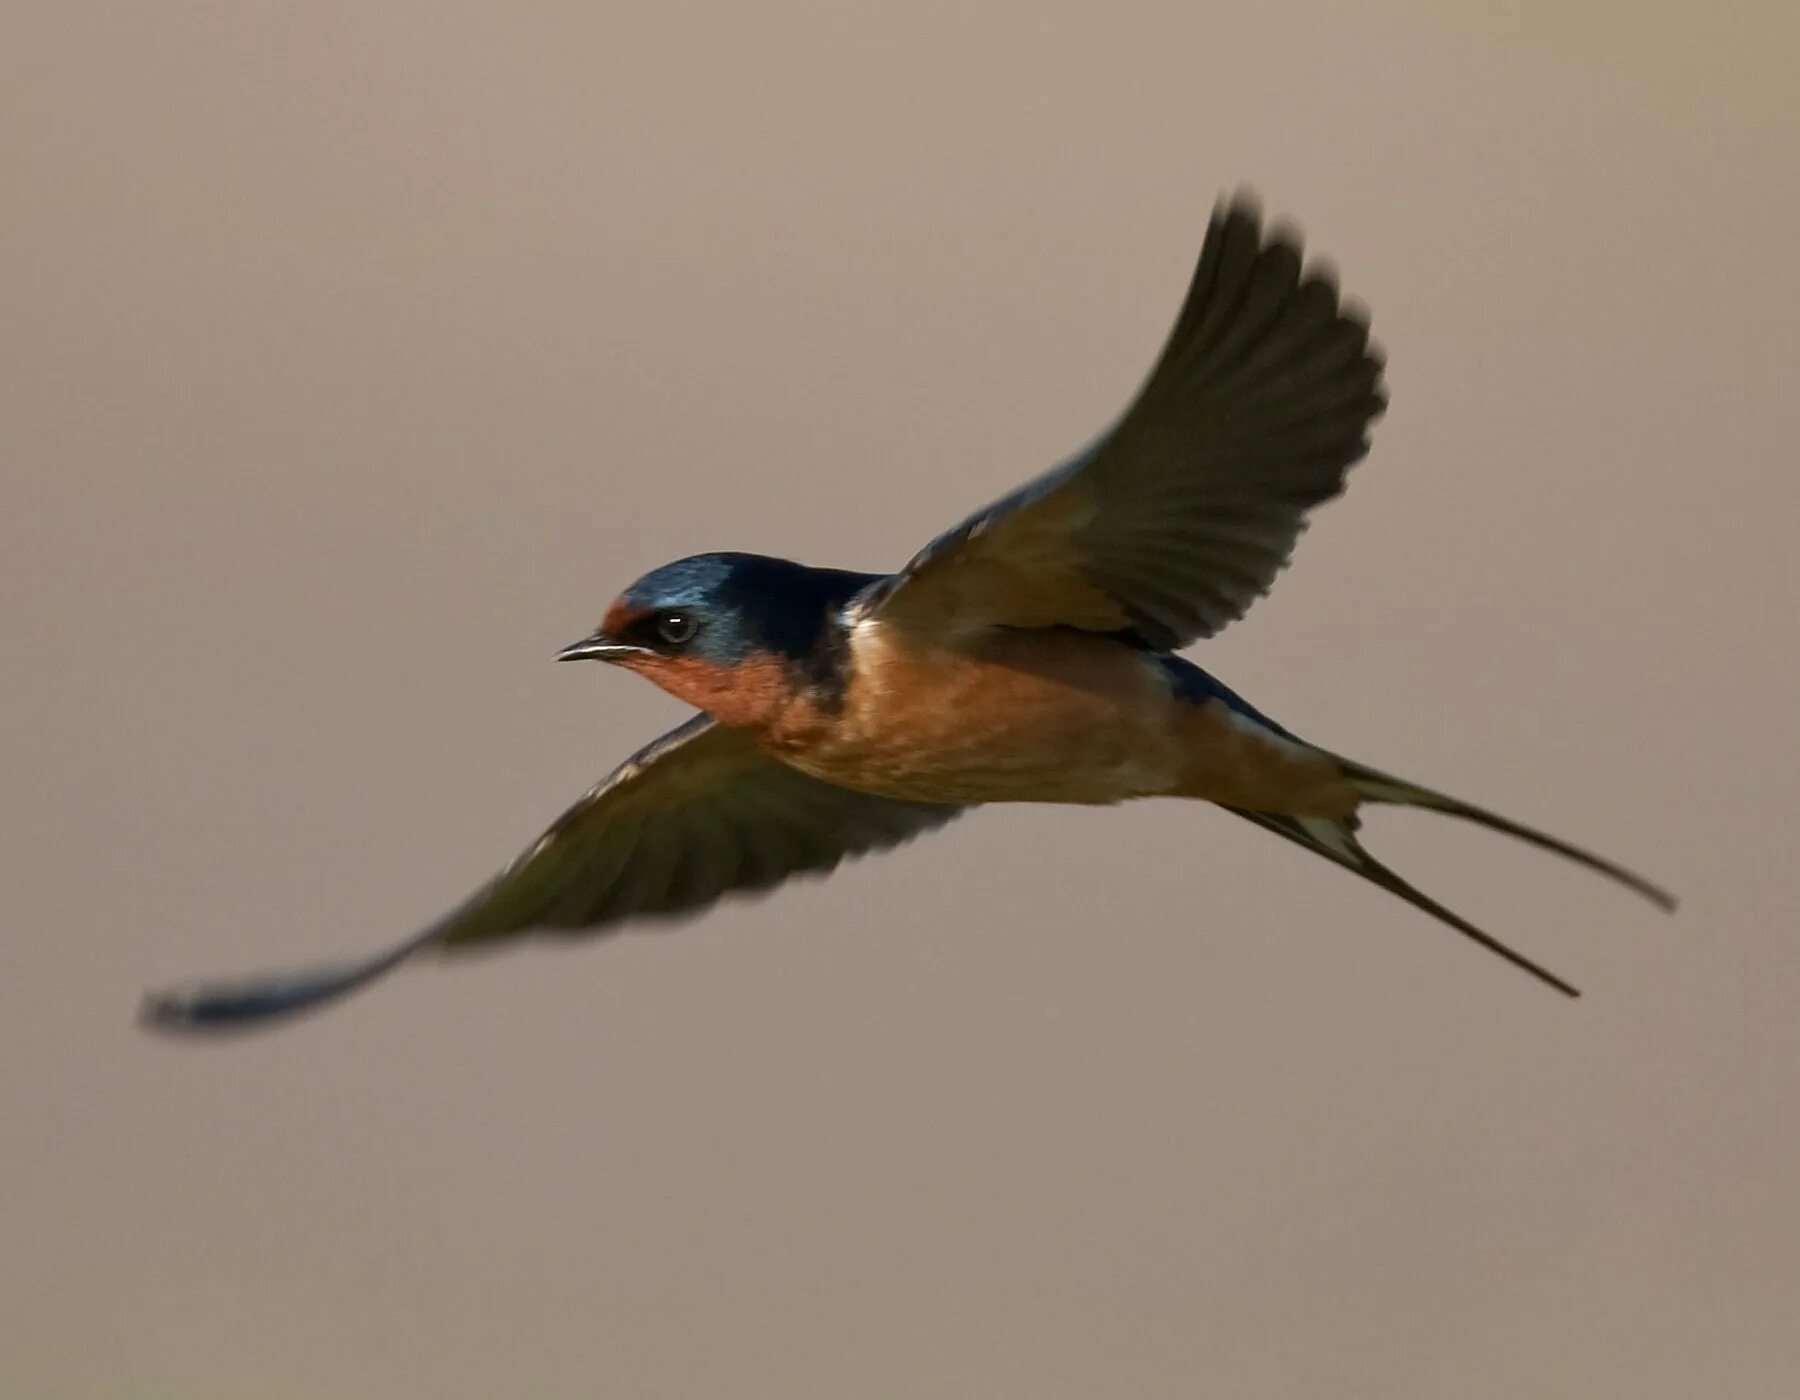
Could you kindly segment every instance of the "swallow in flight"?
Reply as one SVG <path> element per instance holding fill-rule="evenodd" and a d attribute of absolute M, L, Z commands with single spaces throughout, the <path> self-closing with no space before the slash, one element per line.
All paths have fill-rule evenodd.
<path fill-rule="evenodd" d="M 592 934 L 632 921 L 693 914 L 730 893 L 761 891 L 942 826 L 970 806 L 1002 802 L 1105 804 L 1157 796 L 1207 800 L 1388 890 L 1568 995 L 1574 987 L 1420 892 L 1368 853 L 1358 837 L 1360 809 L 1374 804 L 1424 808 L 1490 827 L 1590 867 L 1670 910 L 1671 895 L 1619 865 L 1460 800 L 1348 760 L 1292 734 L 1176 651 L 1240 618 L 1283 569 L 1311 508 L 1339 494 L 1386 400 L 1365 313 L 1341 298 L 1332 273 L 1303 261 L 1298 235 L 1239 195 L 1215 209 L 1186 298 L 1162 354 L 1128 411 L 1091 448 L 944 533 L 891 575 L 824 569 L 747 553 L 704 553 L 656 569 L 625 589 L 596 631 L 557 658 L 602 660 L 638 673 L 701 712 L 628 759 L 468 901 L 405 942 L 364 960 L 150 996 L 144 1019 L 164 1028 L 236 1027 L 329 1002 L 424 952 L 454 953 L 534 931 Z"/>

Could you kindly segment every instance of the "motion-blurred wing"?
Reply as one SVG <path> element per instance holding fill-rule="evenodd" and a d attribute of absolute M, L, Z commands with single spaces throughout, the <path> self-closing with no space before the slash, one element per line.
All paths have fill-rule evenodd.
<path fill-rule="evenodd" d="M 723 727 L 701 714 L 641 750 L 562 816 L 535 844 L 457 910 L 397 947 L 358 962 L 153 995 L 144 1002 L 144 1019 L 159 1028 L 206 1029 L 247 1024 L 324 1003 L 365 984 L 425 948 L 460 949 L 540 929 L 598 933 L 633 918 L 678 916 L 705 908 L 729 893 L 765 890 L 796 875 L 828 872 L 844 858 L 897 845 L 958 815 L 957 807 L 896 801 L 843 789 L 808 776 L 765 754 L 745 732 Z"/>
<path fill-rule="evenodd" d="M 1347 469 L 1367 453 L 1369 428 L 1384 406 L 1381 354 L 1370 343 L 1366 315 L 1342 303 L 1330 272 L 1303 266 L 1298 233 L 1281 225 L 1265 230 L 1255 203 L 1240 195 L 1215 209 L 1186 300 L 1163 353 L 1134 403 L 1114 428 L 1083 455 L 987 508 L 941 537 L 864 597 L 863 610 L 930 625 L 1068 626 L 1097 631 L 1129 630 L 1151 646 L 1171 650 L 1218 631 L 1245 612 L 1286 564 L 1310 508 L 1342 491 Z"/>

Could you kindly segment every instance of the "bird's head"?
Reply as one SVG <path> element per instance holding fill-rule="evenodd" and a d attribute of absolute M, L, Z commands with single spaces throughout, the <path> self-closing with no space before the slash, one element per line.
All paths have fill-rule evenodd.
<path fill-rule="evenodd" d="M 807 663 L 817 657 L 836 612 L 873 576 L 810 568 L 781 559 L 738 553 L 696 555 L 661 567 L 636 580 L 612 603 L 595 633 L 560 652 L 557 660 L 602 659 L 638 672 L 680 699 L 710 713 L 724 724 L 755 727 L 769 722 L 811 673 Z"/>

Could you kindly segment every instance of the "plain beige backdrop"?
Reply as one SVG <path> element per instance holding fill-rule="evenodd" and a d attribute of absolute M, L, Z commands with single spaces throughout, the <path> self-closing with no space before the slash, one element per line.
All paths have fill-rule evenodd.
<path fill-rule="evenodd" d="M 1789 1397 L 1800 1393 L 1800 967 L 1795 570 L 1800 109 L 1786 7 L 1523 4 L 1456 19 L 1429 5 L 933 6 L 18 4 L 0 21 L 0 1392 L 9 1397 L 783 1397 Z M 992 810 L 889 858 L 669 931 L 413 971 L 323 1017 L 234 1043 L 169 1043 L 131 1024 L 142 987 L 373 947 L 454 902 L 679 707 L 627 675 L 549 664 L 631 576 L 676 555 L 723 546 L 878 569 L 1100 429 L 1135 387 L 1175 309 L 1214 194 L 1247 180 L 1341 267 L 1389 353 L 1392 408 L 1346 499 L 1325 509 L 1272 598 L 1200 655 L 1247 696 L 1317 740 L 1592 843 L 1682 892 L 1675 920 L 1568 866 L 1475 830 L 1400 813 L 1370 822 L 1377 852 L 1588 989 L 1569 1004 L 1394 901 L 1206 808 Z"/>

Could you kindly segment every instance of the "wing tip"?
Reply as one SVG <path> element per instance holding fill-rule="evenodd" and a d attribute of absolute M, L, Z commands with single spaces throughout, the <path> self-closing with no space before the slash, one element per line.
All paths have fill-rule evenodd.
<path fill-rule="evenodd" d="M 1214 204 L 1213 221 L 1220 224 L 1237 221 L 1246 222 L 1259 228 L 1264 218 L 1264 202 L 1254 187 L 1247 182 L 1241 181 L 1218 194 Z"/>
<path fill-rule="evenodd" d="M 141 1028 L 161 1032 L 171 1032 L 191 1028 L 194 1024 L 191 999 L 182 993 L 166 991 L 144 993 L 139 1000 L 135 1022 Z"/>
<path fill-rule="evenodd" d="M 136 1022 L 147 1030 L 180 1034 L 237 1031 L 287 1020 L 290 1016 L 336 1000 L 372 981 L 438 937 L 434 929 L 366 960 L 227 982 L 206 983 L 151 992 L 140 1000 Z"/>
<path fill-rule="evenodd" d="M 200 987 L 152 991 L 141 996 L 135 1020 L 140 1028 L 160 1034 L 175 1035 L 213 1034 L 245 1030 L 270 1024 L 310 1003 L 311 999 L 282 1003 L 252 988 Z"/>

